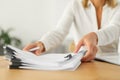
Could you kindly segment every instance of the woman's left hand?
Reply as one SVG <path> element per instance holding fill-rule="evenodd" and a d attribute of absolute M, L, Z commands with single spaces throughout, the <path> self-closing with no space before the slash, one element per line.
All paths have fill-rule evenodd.
<path fill-rule="evenodd" d="M 96 33 L 92 32 L 88 34 L 83 37 L 78 43 L 76 47 L 74 52 L 77 53 L 82 46 L 86 46 L 87 50 L 87 51 L 83 58 L 82 57 L 82 61 L 90 61 L 94 59 L 98 49 L 97 48 L 98 37 L 97 37 Z"/>

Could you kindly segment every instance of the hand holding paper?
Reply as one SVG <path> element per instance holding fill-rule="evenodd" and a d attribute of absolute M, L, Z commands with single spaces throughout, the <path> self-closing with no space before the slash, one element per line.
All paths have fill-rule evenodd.
<path fill-rule="evenodd" d="M 86 61 L 84 62 L 89 61 L 90 61 L 94 59 L 96 54 L 98 50 L 97 45 L 98 40 L 97 36 L 95 32 L 92 32 L 82 37 L 76 46 L 76 48 L 74 52 L 77 53 L 82 46 L 86 46 L 87 50 L 87 51 L 83 58 L 82 57 L 82 61 Z"/>

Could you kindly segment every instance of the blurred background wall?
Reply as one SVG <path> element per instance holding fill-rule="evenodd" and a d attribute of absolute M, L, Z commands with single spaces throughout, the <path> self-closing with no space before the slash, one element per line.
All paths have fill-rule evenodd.
<path fill-rule="evenodd" d="M 40 39 L 42 35 L 51 30 L 55 27 L 56 27 L 57 23 L 62 15 L 64 10 L 67 5 L 71 0 L 0 0 L 0 27 L 4 28 L 5 29 L 12 28 L 10 27 L 14 28 L 14 30 L 11 34 L 14 36 L 18 37 L 22 40 L 23 46 L 33 41 L 39 40 Z"/>

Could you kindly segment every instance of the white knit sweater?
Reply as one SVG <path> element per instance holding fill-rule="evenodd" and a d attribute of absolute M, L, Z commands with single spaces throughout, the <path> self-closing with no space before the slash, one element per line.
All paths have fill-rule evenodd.
<path fill-rule="evenodd" d="M 96 17 L 96 13 L 95 8 L 90 0 L 89 0 L 88 5 L 89 6 L 88 8 L 84 8 L 82 4 L 81 0 L 73 0 L 67 7 L 62 17 L 57 26 L 54 30 L 49 32 L 43 36 L 40 40 L 41 41 L 44 43 L 46 50 L 47 51 L 52 48 L 53 48 L 57 45 L 61 43 L 69 32 L 72 22 L 74 25 L 74 29 L 72 30 L 73 34 L 74 35 L 72 35 L 76 45 L 80 39 L 85 35 L 88 33 L 93 32 L 95 32 L 97 34 L 98 38 L 98 45 L 100 50 L 103 51 L 116 51 L 117 49 L 118 40 L 120 33 L 120 6 L 119 2 L 118 5 L 114 8 L 109 7 L 107 4 L 103 7 L 102 16 L 101 25 L 101 29 L 98 30 L 97 20 Z"/>

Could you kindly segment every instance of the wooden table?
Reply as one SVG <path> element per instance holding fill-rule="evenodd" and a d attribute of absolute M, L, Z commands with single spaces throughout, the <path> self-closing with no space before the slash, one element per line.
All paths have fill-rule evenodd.
<path fill-rule="evenodd" d="M 30 70 L 14 69 L 9 69 L 8 67 L 8 63 L 10 63 L 2 58 L 4 57 L 0 57 L 0 80 L 120 80 L 120 66 L 115 65 L 107 63 L 95 61 L 92 62 L 82 63 L 79 68 L 75 71 L 48 71 L 34 70 Z"/>

